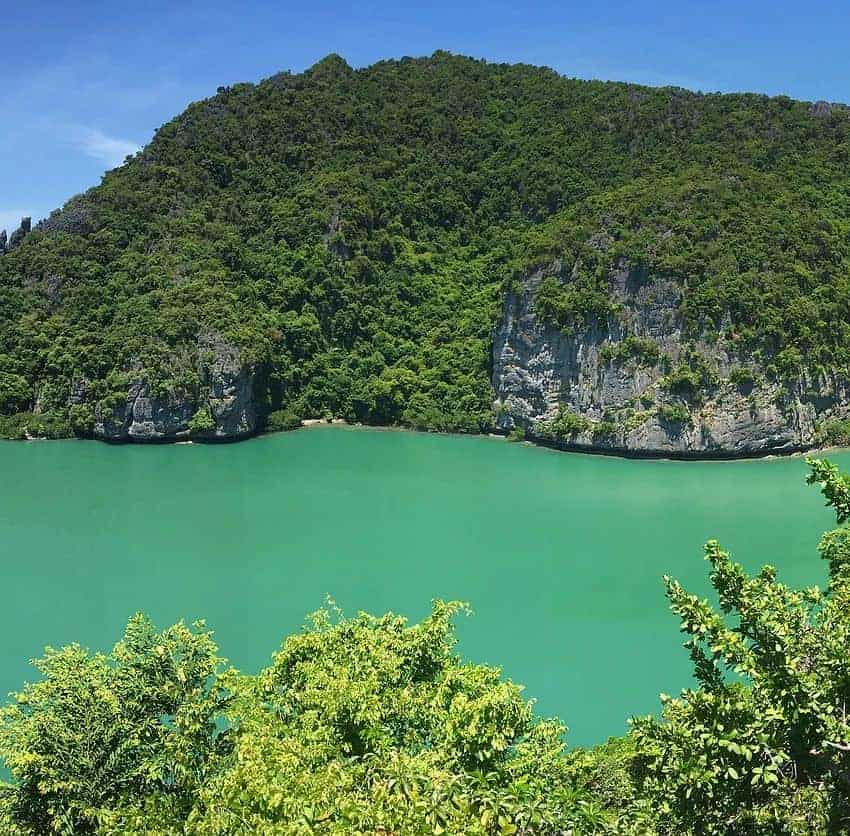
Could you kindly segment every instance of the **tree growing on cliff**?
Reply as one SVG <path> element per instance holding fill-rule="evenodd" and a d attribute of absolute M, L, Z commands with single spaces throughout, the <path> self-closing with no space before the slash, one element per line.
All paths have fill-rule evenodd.
<path fill-rule="evenodd" d="M 211 414 L 209 407 L 205 404 L 196 411 L 188 423 L 189 432 L 193 435 L 202 434 L 210 431 L 215 428 L 215 422 Z"/>

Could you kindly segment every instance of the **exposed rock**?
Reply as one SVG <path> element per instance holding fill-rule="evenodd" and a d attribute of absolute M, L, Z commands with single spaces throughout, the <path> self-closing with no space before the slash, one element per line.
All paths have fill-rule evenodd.
<path fill-rule="evenodd" d="M 809 114 L 817 118 L 827 118 L 832 115 L 833 107 L 828 101 L 819 100 L 819 101 L 812 103 L 809 109 Z"/>
<path fill-rule="evenodd" d="M 209 367 L 202 366 L 206 371 L 207 400 L 216 428 L 205 435 L 210 438 L 234 438 L 247 436 L 255 432 L 259 419 L 254 393 L 257 382 L 257 368 L 242 363 L 239 350 L 215 334 L 207 334 L 198 339 L 202 365 L 205 353 L 213 355 Z"/>
<path fill-rule="evenodd" d="M 0 231 L 0 254 L 6 253 L 7 248 L 7 234 L 5 228 Z"/>
<path fill-rule="evenodd" d="M 11 250 L 18 246 L 21 242 L 31 231 L 31 217 L 24 217 L 21 221 L 19 228 L 12 233 L 9 239 L 7 250 Z"/>
<path fill-rule="evenodd" d="M 143 442 L 174 441 L 188 438 L 190 421 L 200 408 L 207 408 L 214 424 L 212 429 L 192 436 L 207 440 L 232 440 L 248 436 L 257 431 L 259 420 L 255 391 L 259 371 L 254 365 L 243 363 L 238 349 L 216 334 L 206 334 L 199 337 L 197 345 L 197 368 L 200 385 L 196 391 L 169 391 L 162 393 L 154 391 L 146 377 L 142 375 L 130 385 L 126 399 L 109 410 L 99 405 L 95 410 L 94 435 L 109 441 L 134 441 Z"/>
<path fill-rule="evenodd" d="M 90 383 L 87 379 L 82 378 L 72 381 L 68 402 L 69 405 L 79 405 L 85 403 Z"/>
<path fill-rule="evenodd" d="M 341 210 L 339 205 L 335 204 L 325 233 L 323 239 L 326 249 L 341 259 L 346 260 L 351 258 L 352 254 L 351 248 L 346 244 L 343 235 Z"/>
<path fill-rule="evenodd" d="M 493 383 L 496 393 L 497 425 L 504 431 L 522 427 L 530 437 L 570 448 L 633 454 L 686 457 L 732 457 L 804 450 L 818 444 L 818 423 L 831 418 L 845 418 L 850 412 L 848 382 L 826 375 L 816 381 L 803 374 L 790 384 L 766 381 L 764 371 L 752 363 L 742 363 L 720 337 L 689 340 L 683 336 L 679 306 L 682 290 L 674 280 L 650 277 L 623 262 L 610 280 L 612 294 L 619 304 L 619 312 L 602 324 L 591 324 L 570 335 L 536 316 L 533 297 L 544 276 L 564 273 L 557 264 L 526 277 L 519 291 L 507 293 L 493 344 Z M 683 359 L 686 345 L 714 370 L 717 379 L 690 402 L 664 389 L 665 368 L 674 367 Z M 553 439 L 547 426 L 563 410 L 577 416 L 577 432 Z M 649 362 L 639 356 L 628 356 L 629 336 L 656 347 L 661 362 Z M 677 409 L 688 417 L 678 421 Z"/>
<path fill-rule="evenodd" d="M 64 232 L 70 234 L 82 234 L 91 230 L 92 226 L 90 208 L 84 196 L 80 195 L 71 199 L 60 209 L 52 211 L 48 218 L 42 220 L 36 225 L 36 229 L 48 234 L 58 232 Z"/>
<path fill-rule="evenodd" d="M 28 276 L 24 278 L 24 285 L 29 288 L 43 295 L 47 300 L 52 311 L 58 306 L 61 300 L 61 291 L 64 281 L 62 277 L 55 274 L 48 274 L 42 277 L 36 277 Z"/>

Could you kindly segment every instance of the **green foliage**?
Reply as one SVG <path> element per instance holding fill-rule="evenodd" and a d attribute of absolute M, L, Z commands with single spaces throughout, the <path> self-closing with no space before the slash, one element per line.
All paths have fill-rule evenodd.
<path fill-rule="evenodd" d="M 807 478 L 807 483 L 819 485 L 828 505 L 835 509 L 838 522 L 842 524 L 850 520 L 850 476 L 839 471 L 837 465 L 824 459 L 806 459 L 811 471 Z"/>
<path fill-rule="evenodd" d="M 827 445 L 845 447 L 850 446 L 850 420 L 846 420 L 833 419 L 825 423 L 821 428 L 821 442 Z"/>
<path fill-rule="evenodd" d="M 565 780 L 560 725 L 535 720 L 518 687 L 501 679 L 498 670 L 460 663 L 452 652 L 454 638 L 449 621 L 457 606 L 437 603 L 430 617 L 413 628 L 396 616 L 343 618 L 324 611 L 316 614 L 304 634 L 287 639 L 270 668 L 240 687 L 229 712 L 230 721 L 239 728 L 231 765 L 206 787 L 201 799 L 204 811 L 193 832 L 212 834 L 269 832 L 288 823 L 298 822 L 318 833 L 392 832 L 403 833 L 515 833 L 533 824 L 538 833 L 554 833 L 561 823 L 581 821 L 580 806 Z"/>
<path fill-rule="evenodd" d="M 731 383 L 741 389 L 746 389 L 752 386 L 756 380 L 756 376 L 752 369 L 742 366 L 738 366 L 731 369 L 728 378 Z"/>
<path fill-rule="evenodd" d="M 592 429 L 592 434 L 594 441 L 599 441 L 610 438 L 615 435 L 618 426 L 612 421 L 603 420 L 593 424 Z"/>
<path fill-rule="evenodd" d="M 691 419 L 691 415 L 688 406 L 684 403 L 678 402 L 665 403 L 659 404 L 657 408 L 658 414 L 662 421 L 672 425 L 686 425 L 690 423 Z"/>
<path fill-rule="evenodd" d="M 263 833 L 324 834 L 379 833 L 484 835 L 523 833 L 597 832 L 613 819 L 576 788 L 564 757 L 563 728 L 558 722 L 537 720 L 520 687 L 502 678 L 498 669 L 464 663 L 455 655 L 452 619 L 460 605 L 436 602 L 429 617 L 413 627 L 397 616 L 343 618 L 335 609 L 316 612 L 301 634 L 287 638 L 270 667 L 253 677 L 220 671 L 210 635 L 178 625 L 158 635 L 144 618 L 135 617 L 110 657 L 91 656 L 77 646 L 49 652 L 36 664 L 45 679 L 26 688 L 2 717 L 0 749 L 15 779 L 0 800 L 0 823 L 19 833 L 186 833 L 201 836 Z M 225 732 L 214 720 L 227 718 Z"/>
<path fill-rule="evenodd" d="M 26 686 L 0 714 L 0 752 L 14 780 L 0 789 L 0 829 L 8 834 L 174 834 L 224 836 L 254 833 L 308 834 L 457 834 L 461 836 L 620 834 L 635 836 L 799 836 L 847 833 L 850 814 L 850 525 L 850 476 L 823 460 L 809 460 L 809 482 L 818 484 L 842 526 L 823 535 L 818 549 L 829 568 L 829 587 L 796 590 L 779 583 L 771 565 L 751 577 L 713 540 L 704 547 L 719 608 L 665 577 L 667 593 L 693 663 L 695 685 L 674 698 L 662 695 L 662 716 L 633 719 L 630 734 L 590 750 L 565 750 L 563 725 L 536 717 L 520 686 L 502 678 L 498 669 L 463 662 L 456 654 L 452 618 L 463 606 L 436 602 L 429 617 L 412 626 L 396 615 L 344 617 L 332 606 L 314 614 L 300 634 L 288 637 L 268 668 L 253 676 L 223 670 L 210 634 L 200 625 L 156 631 L 143 616 L 135 616 L 111 655 L 91 655 L 76 645 L 49 651 L 35 663 L 42 680 Z"/>
<path fill-rule="evenodd" d="M 196 411 L 188 423 L 188 428 L 191 434 L 200 434 L 211 431 L 215 428 L 215 422 L 207 405 L 203 405 Z"/>
<path fill-rule="evenodd" d="M 124 636 L 109 655 L 92 655 L 75 644 L 56 651 L 48 648 L 44 657 L 34 663 L 43 678 L 14 696 L 14 702 L 0 712 L 0 753 L 16 782 L 0 798 L 0 823 L 8 821 L 25 833 L 95 833 L 99 823 L 119 808 L 139 809 L 155 804 L 157 825 L 173 825 L 187 817 L 212 753 L 221 748 L 223 739 L 216 730 L 215 720 L 223 706 L 223 694 L 215 678 L 220 665 L 212 638 L 200 622 L 191 629 L 180 623 L 158 634 L 143 615 L 131 618 Z"/>
<path fill-rule="evenodd" d="M 600 355 L 605 359 L 625 360 L 633 358 L 640 364 L 648 366 L 654 366 L 661 360 L 661 353 L 657 342 L 651 339 L 638 337 L 634 335 L 628 335 L 625 339 L 614 343 L 605 343 L 600 351 Z"/>
<path fill-rule="evenodd" d="M 680 365 L 676 367 L 667 375 L 661 380 L 661 387 L 674 394 L 689 399 L 695 398 L 701 390 L 702 384 L 702 379 L 698 372 L 684 365 Z"/>
<path fill-rule="evenodd" d="M 86 436 L 91 434 L 95 420 L 94 412 L 92 408 L 89 404 L 71 404 L 68 409 L 68 416 L 70 427 L 73 433 L 80 436 Z"/>
<path fill-rule="evenodd" d="M 266 421 L 266 429 L 271 432 L 278 431 L 287 431 L 299 428 L 302 424 L 302 419 L 290 408 L 285 410 L 276 410 L 268 415 Z"/>
<path fill-rule="evenodd" d="M 577 281 L 564 283 L 550 276 L 540 284 L 535 298 L 536 310 L 542 318 L 556 323 L 567 332 L 573 332 L 578 328 L 604 323 L 617 312 L 616 304 L 612 301 L 611 294 L 601 287 L 587 285 Z"/>
<path fill-rule="evenodd" d="M 626 415 L 623 424 L 626 432 L 630 432 L 644 424 L 652 417 L 653 413 L 650 409 L 630 411 Z M 649 403 L 652 404 L 653 402 L 650 398 Z M 645 401 L 642 397 L 641 402 Z"/>
<path fill-rule="evenodd" d="M 684 341 L 722 337 L 730 350 L 774 367 L 777 377 L 796 377 L 803 368 L 850 368 L 850 338 L 847 266 L 850 261 L 850 245 L 844 237 L 850 226 L 850 196 L 838 157 L 850 138 L 850 116 L 845 110 L 823 123 L 816 123 L 801 103 L 748 96 L 692 96 L 667 91 L 667 115 L 678 114 L 673 134 L 685 143 L 665 142 L 659 136 L 663 97 L 641 91 L 634 113 L 654 99 L 643 116 L 647 133 L 643 139 L 631 138 L 631 147 L 640 149 L 629 174 L 618 183 L 596 190 L 541 224 L 529 238 L 528 257 L 533 263 L 566 265 L 561 280 L 546 287 L 541 312 L 563 326 L 558 293 L 612 299 L 615 276 L 630 267 L 630 282 L 651 286 L 660 277 L 671 281 L 680 297 L 676 304 Z"/>
<path fill-rule="evenodd" d="M 20 375 L 0 372 L 0 413 L 12 413 L 24 409 L 31 399 L 31 388 L 27 380 Z"/>
<path fill-rule="evenodd" d="M 779 583 L 771 565 L 752 578 L 713 541 L 706 545 L 706 558 L 712 566 L 711 580 L 719 598 L 721 613 L 714 610 L 708 602 L 686 592 L 676 580 L 665 579 L 673 611 L 679 616 L 699 688 L 685 691 L 677 698 L 663 697 L 663 719 L 645 718 L 634 721 L 636 778 L 662 819 L 662 833 L 808 834 L 845 832 L 850 818 L 850 724 L 845 710 L 850 692 L 850 531 L 843 527 L 825 535 L 819 549 L 831 568 L 829 590 L 793 590 Z M 809 482 L 818 483 L 841 524 L 850 517 L 850 478 L 826 461 L 811 460 Z"/>
<path fill-rule="evenodd" d="M 844 111 L 813 119 L 806 103 L 754 95 L 697 95 L 678 89 L 571 80 L 539 67 L 496 65 L 439 52 L 426 58 L 385 61 L 357 71 L 333 57 L 298 75 L 282 73 L 262 82 L 222 88 L 161 128 L 147 147 L 86 194 L 74 198 L 0 261 L 0 415 L 32 411 L 37 390 L 40 410 L 67 419 L 71 405 L 106 409 L 125 398 L 130 381 L 144 377 L 155 391 L 198 391 L 199 335 L 218 332 L 260 369 L 258 399 L 267 413 L 290 407 L 300 416 L 332 415 L 375 424 L 404 424 L 424 429 L 480 431 L 491 426 L 490 339 L 504 289 L 544 265 L 561 264 L 542 280 L 536 302 L 541 313 L 568 329 L 591 327 L 622 314 L 612 294 L 611 276 L 630 264 L 636 281 L 652 286 L 659 277 L 671 278 L 682 293 L 678 311 L 686 339 L 722 328 L 731 349 L 758 359 L 782 377 L 806 365 L 845 370 L 850 364 L 850 199 L 846 170 L 850 120 Z M 69 419 L 74 431 L 90 434 L 93 423 L 88 412 Z M 653 352 L 635 343 L 631 357 L 652 364 Z"/>
<path fill-rule="evenodd" d="M 565 441 L 572 439 L 575 435 L 588 429 L 591 425 L 589 420 L 562 405 L 554 418 L 547 422 L 537 424 L 534 429 L 537 436 L 545 439 Z"/>
<path fill-rule="evenodd" d="M 718 385 L 718 374 L 699 353 L 690 353 L 662 379 L 660 383 L 661 387 L 672 394 L 693 402 L 699 402 L 703 393 L 709 388 Z"/>
<path fill-rule="evenodd" d="M 48 413 L 44 414 L 36 414 L 29 412 L 24 412 L 4 416 L 0 414 L 0 438 L 15 439 L 21 440 L 27 438 L 54 439 L 72 437 L 73 429 L 68 420 L 63 417 Z"/>

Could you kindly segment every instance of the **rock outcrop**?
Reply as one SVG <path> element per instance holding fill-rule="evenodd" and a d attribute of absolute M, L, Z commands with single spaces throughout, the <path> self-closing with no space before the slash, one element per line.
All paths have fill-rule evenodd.
<path fill-rule="evenodd" d="M 55 210 L 46 218 L 38 222 L 36 229 L 47 234 L 62 232 L 70 234 L 82 234 L 88 232 L 93 228 L 91 208 L 84 195 L 77 195 L 66 202 L 62 208 Z"/>
<path fill-rule="evenodd" d="M 31 231 L 31 217 L 24 217 L 21 221 L 19 228 L 14 231 L 9 238 L 6 249 L 11 250 L 18 246 Z"/>
<path fill-rule="evenodd" d="M 617 314 L 569 333 L 541 319 L 535 311 L 535 293 L 544 276 L 554 274 L 569 282 L 558 263 L 526 277 L 519 289 L 506 294 L 493 345 L 493 384 L 496 394 L 497 425 L 503 430 L 523 429 L 529 437 L 567 448 L 635 455 L 682 457 L 738 457 L 791 452 L 812 448 L 820 442 L 820 428 L 831 419 L 845 419 L 850 411 L 850 390 L 846 381 L 827 374 L 815 379 L 803 372 L 793 382 L 770 381 L 764 370 L 753 361 L 739 357 L 719 334 L 685 337 L 680 312 L 681 286 L 671 279 L 654 278 L 622 262 L 610 278 L 611 293 L 617 303 Z M 696 358 L 710 378 L 698 391 L 677 391 L 676 369 L 684 368 Z"/>
<path fill-rule="evenodd" d="M 96 437 L 115 442 L 165 442 L 192 439 L 211 441 L 235 440 L 255 434 L 260 422 L 256 393 L 260 371 L 252 364 L 243 362 L 239 350 L 216 334 L 205 334 L 198 338 L 196 361 L 199 386 L 193 390 L 173 388 L 161 393 L 142 375 L 130 384 L 125 400 L 109 409 L 99 405 L 95 410 L 94 433 Z M 209 415 L 207 427 L 190 431 L 190 423 L 199 412 Z"/>

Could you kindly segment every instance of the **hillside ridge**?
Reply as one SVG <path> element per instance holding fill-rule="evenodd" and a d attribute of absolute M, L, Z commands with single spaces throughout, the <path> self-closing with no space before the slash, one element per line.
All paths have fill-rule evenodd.
<path fill-rule="evenodd" d="M 850 115 L 842 105 L 752 94 L 720 94 L 566 78 L 547 68 L 499 64 L 439 52 L 355 69 L 333 53 L 305 71 L 222 88 L 161 127 L 149 144 L 95 187 L 33 226 L 30 222 L 0 243 L 0 436 L 77 435 L 117 441 L 224 440 L 297 425 L 302 417 L 334 416 L 370 424 L 467 433 L 497 429 L 571 448 L 668 455 L 747 455 L 803 449 L 850 438 L 846 379 L 850 358 L 850 177 Z M 625 271 L 641 276 L 646 288 L 667 288 L 665 322 L 649 330 L 617 283 Z M 521 342 L 503 351 L 512 301 L 525 294 Z M 563 355 L 540 376 L 541 362 L 554 353 Z"/>

